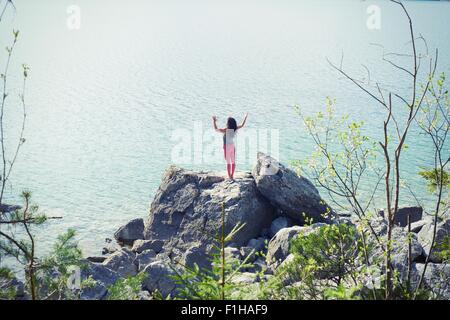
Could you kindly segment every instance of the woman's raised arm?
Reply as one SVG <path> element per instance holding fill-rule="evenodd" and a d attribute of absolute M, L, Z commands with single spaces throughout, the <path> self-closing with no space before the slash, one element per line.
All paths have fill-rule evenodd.
<path fill-rule="evenodd" d="M 218 132 L 223 133 L 227 131 L 225 129 L 221 129 L 217 127 L 217 117 L 215 116 L 212 117 L 213 121 L 213 126 L 216 132 Z"/>
<path fill-rule="evenodd" d="M 237 129 L 242 129 L 240 128 L 244 127 L 245 124 L 248 116 L 248 112 L 247 112 L 242 123 L 240 123 L 242 124 L 238 126 Z"/>

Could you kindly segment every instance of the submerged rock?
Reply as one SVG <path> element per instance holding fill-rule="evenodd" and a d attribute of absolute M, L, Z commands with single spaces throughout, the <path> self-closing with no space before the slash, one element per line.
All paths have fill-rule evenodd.
<path fill-rule="evenodd" d="M 313 222 L 331 222 L 333 213 L 330 207 L 326 204 L 313 184 L 306 178 L 298 175 L 292 170 L 279 163 L 273 158 L 262 153 L 258 153 L 257 162 L 252 172 L 254 178 L 258 189 L 270 202 L 274 207 L 279 209 L 297 222 L 301 224 L 305 223 L 305 217 L 313 220 Z"/>

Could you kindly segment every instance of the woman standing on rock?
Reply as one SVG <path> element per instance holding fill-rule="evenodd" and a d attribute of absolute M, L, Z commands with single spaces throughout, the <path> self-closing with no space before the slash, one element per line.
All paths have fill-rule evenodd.
<path fill-rule="evenodd" d="M 215 130 L 223 135 L 223 143 L 224 157 L 226 161 L 227 165 L 227 170 L 229 179 L 233 180 L 234 178 L 235 166 L 236 168 L 235 161 L 235 138 L 237 131 L 242 128 L 245 124 L 248 116 L 247 112 L 242 123 L 242 124 L 238 126 L 236 120 L 230 116 L 227 120 L 227 127 L 222 129 L 217 127 L 217 117 L 215 116 L 212 117 L 213 121 L 213 125 Z"/>

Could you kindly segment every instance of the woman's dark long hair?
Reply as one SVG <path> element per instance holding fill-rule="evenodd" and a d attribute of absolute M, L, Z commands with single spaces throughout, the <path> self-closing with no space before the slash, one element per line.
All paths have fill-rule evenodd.
<path fill-rule="evenodd" d="M 227 129 L 230 129 L 237 130 L 237 123 L 235 119 L 231 117 L 230 116 L 227 120 Z"/>

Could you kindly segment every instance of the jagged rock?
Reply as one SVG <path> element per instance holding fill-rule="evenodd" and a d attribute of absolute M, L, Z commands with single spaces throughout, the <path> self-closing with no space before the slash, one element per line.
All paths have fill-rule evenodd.
<path fill-rule="evenodd" d="M 437 223 L 435 242 L 429 258 L 431 262 L 439 263 L 442 262 L 442 258 L 439 253 L 440 249 L 443 245 L 450 246 L 450 218 L 449 218 Z M 431 221 L 423 226 L 418 234 L 418 238 L 425 251 L 425 254 L 428 254 L 431 246 L 434 230 L 434 223 L 435 222 Z"/>
<path fill-rule="evenodd" d="M 144 228 L 144 223 L 143 219 L 139 218 L 138 219 L 134 219 L 130 221 L 126 224 L 118 229 L 114 234 L 115 239 L 119 242 L 128 245 L 132 245 L 135 240 L 142 239 L 144 238 L 143 234 Z"/>
<path fill-rule="evenodd" d="M 119 274 L 103 265 L 94 263 L 87 261 L 85 267 L 81 268 L 81 281 L 83 281 L 90 277 L 96 282 L 92 287 L 82 287 L 80 294 L 80 300 L 98 300 L 102 299 L 106 296 L 107 292 L 107 288 L 115 283 L 119 278 Z"/>
<path fill-rule="evenodd" d="M 176 294 L 177 285 L 172 277 L 175 273 L 172 269 L 166 262 L 160 261 L 155 261 L 146 266 L 143 272 L 147 273 L 147 276 L 143 283 L 143 288 L 147 290 L 152 293 L 157 290 L 163 297 L 167 297 L 169 295 L 174 296 L 172 295 Z"/>
<path fill-rule="evenodd" d="M 134 263 L 137 267 L 138 271 L 139 272 L 145 269 L 146 266 L 148 265 L 152 262 L 156 261 L 156 257 L 157 255 L 154 250 L 150 249 L 148 249 L 136 255 L 136 257 L 134 261 Z"/>
<path fill-rule="evenodd" d="M 156 253 L 158 253 L 162 251 L 163 243 L 164 245 L 163 241 L 157 240 L 143 240 L 139 239 L 134 242 L 132 249 L 133 252 L 140 253 L 147 250 L 152 250 Z"/>
<path fill-rule="evenodd" d="M 413 223 L 421 220 L 423 211 L 422 207 L 402 207 L 404 208 L 399 208 L 397 212 L 394 217 L 394 224 L 397 226 L 402 227 L 406 227 L 408 224 L 408 215 L 411 223 Z M 382 210 L 378 213 L 385 218 L 384 210 Z"/>
<path fill-rule="evenodd" d="M 222 174 L 207 172 L 196 172 L 172 167 L 167 170 L 160 186 L 151 205 L 150 216 L 146 224 L 145 239 L 164 241 L 163 251 L 168 252 L 171 258 L 176 260 L 182 259 L 191 248 L 198 247 L 190 251 L 195 251 L 196 261 L 206 263 L 208 259 L 207 255 L 210 251 L 215 240 L 221 229 L 222 211 L 222 202 L 225 209 L 225 233 L 228 234 L 237 224 L 242 223 L 246 225 L 233 237 L 233 242 L 238 246 L 246 245 L 249 240 L 259 235 L 262 229 L 269 226 L 274 217 L 274 211 L 270 204 L 259 192 L 253 179 L 249 173 L 237 173 L 234 181 L 225 180 Z"/>
<path fill-rule="evenodd" d="M 436 296 L 436 298 L 450 300 L 450 264 L 443 264 L 429 263 L 425 272 L 424 281 L 424 286 L 432 291 Z M 416 264 L 415 267 L 417 271 L 414 281 L 415 285 L 417 286 L 421 275 L 423 274 L 424 264 Z"/>
<path fill-rule="evenodd" d="M 135 254 L 131 251 L 123 247 L 121 250 L 114 253 L 107 258 L 102 264 L 104 266 L 116 272 L 121 277 L 134 276 L 137 272 L 136 267 L 134 263 L 135 258 Z"/>
<path fill-rule="evenodd" d="M 210 252 L 211 250 L 200 244 L 198 245 L 194 245 L 192 246 L 188 249 L 186 251 L 182 256 L 181 260 L 183 264 L 184 265 L 191 268 L 195 265 L 196 265 L 201 269 L 206 268 L 210 268 L 210 261 L 207 259 L 205 259 L 205 252 Z"/>
<path fill-rule="evenodd" d="M 294 225 L 293 221 L 287 217 L 277 217 L 272 223 L 270 227 L 270 236 L 272 237 L 281 229 L 290 227 Z"/>
<path fill-rule="evenodd" d="M 312 183 L 304 177 L 300 176 L 271 157 L 259 152 L 257 162 L 252 172 L 258 189 L 270 202 L 274 207 L 280 209 L 297 222 L 301 224 L 305 223 L 303 213 L 308 218 L 313 219 L 314 222 L 331 222 L 331 210 L 325 202 L 321 198 L 318 191 Z"/>

